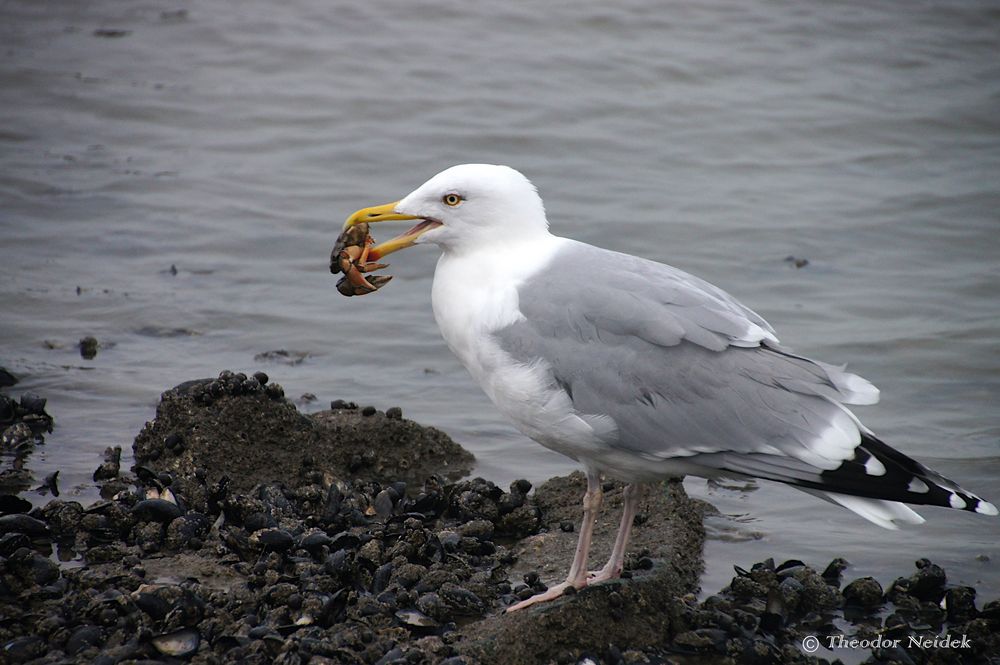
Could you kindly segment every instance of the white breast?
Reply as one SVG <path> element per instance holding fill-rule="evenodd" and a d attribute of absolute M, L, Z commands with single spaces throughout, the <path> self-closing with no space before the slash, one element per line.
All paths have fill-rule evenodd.
<path fill-rule="evenodd" d="M 436 269 L 432 293 L 434 315 L 447 344 L 498 408 L 522 433 L 540 443 L 575 458 L 586 458 L 601 448 L 600 439 L 608 434 L 614 423 L 602 425 L 576 412 L 567 394 L 555 383 L 549 365 L 543 359 L 527 365 L 514 361 L 495 341 L 491 334 L 524 318 L 518 307 L 518 287 L 546 265 L 565 240 L 554 236 L 547 236 L 543 242 L 512 243 L 503 247 L 492 246 L 483 251 L 442 254 Z"/>

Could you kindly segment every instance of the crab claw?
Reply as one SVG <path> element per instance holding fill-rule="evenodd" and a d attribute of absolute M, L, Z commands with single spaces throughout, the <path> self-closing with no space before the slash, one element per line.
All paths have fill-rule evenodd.
<path fill-rule="evenodd" d="M 338 291 L 345 296 L 358 296 L 368 294 L 378 290 L 392 279 L 392 276 L 375 275 L 357 282 L 353 282 L 346 275 L 338 281 L 336 286 Z"/>
<path fill-rule="evenodd" d="M 331 274 L 336 274 L 341 272 L 340 259 L 340 251 L 335 246 L 331 253 L 329 266 Z"/>
<path fill-rule="evenodd" d="M 381 288 L 391 280 L 394 277 L 390 275 L 375 275 L 367 278 L 367 280 L 372 286 L 375 291 Z"/>

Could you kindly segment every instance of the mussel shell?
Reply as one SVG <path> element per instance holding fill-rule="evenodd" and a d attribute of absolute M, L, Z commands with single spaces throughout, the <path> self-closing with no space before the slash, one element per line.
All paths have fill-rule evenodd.
<path fill-rule="evenodd" d="M 392 514 L 394 505 L 394 500 L 399 498 L 393 489 L 387 489 L 380 490 L 373 503 L 375 513 L 382 519 L 388 518 Z"/>
<path fill-rule="evenodd" d="M 0 534 L 15 533 L 21 533 L 33 538 L 46 536 L 48 533 L 48 528 L 46 524 L 40 520 L 36 519 L 25 514 L 17 513 L 19 514 L 11 514 L 0 517 Z"/>
<path fill-rule="evenodd" d="M 301 537 L 298 544 L 299 547 L 315 554 L 321 551 L 323 546 L 332 544 L 332 540 L 324 531 L 314 531 Z"/>
<path fill-rule="evenodd" d="M 183 514 L 182 510 L 177 504 L 167 500 L 161 499 L 146 499 L 136 503 L 131 509 L 131 513 L 141 520 L 146 521 L 154 521 L 168 523 Z"/>
<path fill-rule="evenodd" d="M 354 550 L 358 548 L 360 544 L 360 538 L 356 535 L 345 531 L 339 533 L 334 536 L 329 544 L 330 550 L 333 552 L 343 549 L 350 550 Z"/>
<path fill-rule="evenodd" d="M 157 594 L 140 592 L 134 595 L 133 601 L 138 608 L 155 620 L 161 620 L 167 615 L 171 608 L 169 603 Z"/>
<path fill-rule="evenodd" d="M 800 560 L 792 559 L 784 562 L 775 568 L 775 572 L 779 578 L 787 577 L 787 576 L 792 575 L 805 568 L 805 564 Z"/>
<path fill-rule="evenodd" d="M 372 592 L 377 595 L 383 591 L 388 587 L 389 583 L 394 567 L 392 562 L 387 562 L 379 567 L 375 572 L 373 576 L 372 588 Z"/>
<path fill-rule="evenodd" d="M 156 636 L 151 639 L 152 644 L 161 654 L 176 657 L 183 657 L 194 653 L 198 648 L 200 644 L 200 635 L 197 630 L 188 628 L 165 634 Z"/>
<path fill-rule="evenodd" d="M 258 511 L 250 514 L 244 519 L 243 526 L 250 534 L 263 529 L 277 527 L 277 522 L 273 516 L 266 512 L 262 511 Z"/>
<path fill-rule="evenodd" d="M 432 631 L 440 628 L 440 623 L 431 617 L 415 609 L 402 609 L 395 612 L 395 617 L 405 626 L 412 629 L 428 631 Z"/>
<path fill-rule="evenodd" d="M 146 484 L 157 488 L 158 490 L 162 488 L 162 484 L 159 479 L 157 472 L 145 466 L 137 465 L 132 468 L 132 470 L 140 481 Z"/>
<path fill-rule="evenodd" d="M 103 641 L 103 634 L 100 627 L 92 625 L 83 625 L 73 631 L 66 643 L 65 648 L 65 652 L 70 655 L 74 655 L 85 648 L 95 646 L 100 646 Z"/>
<path fill-rule="evenodd" d="M 251 642 L 250 638 L 244 636 L 232 634 L 224 634 L 213 639 L 213 647 L 224 652 L 234 648 L 245 646 Z"/>
<path fill-rule="evenodd" d="M 294 539 L 291 534 L 284 530 L 279 528 L 266 528 L 254 532 L 250 537 L 250 543 L 266 551 L 282 552 L 288 550 L 294 543 Z"/>
<path fill-rule="evenodd" d="M 0 496 L 0 513 L 5 514 L 26 513 L 31 510 L 32 504 L 28 501 L 16 495 L 4 494 Z"/>

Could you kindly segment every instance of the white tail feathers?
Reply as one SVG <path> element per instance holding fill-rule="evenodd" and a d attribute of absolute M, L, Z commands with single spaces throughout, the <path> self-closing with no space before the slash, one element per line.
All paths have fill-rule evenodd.
<path fill-rule="evenodd" d="M 840 505 L 879 526 L 891 530 L 898 530 L 900 524 L 921 524 L 925 522 L 924 518 L 906 505 L 902 503 L 878 499 L 874 499 L 802 488 L 798 488 L 820 498 Z"/>

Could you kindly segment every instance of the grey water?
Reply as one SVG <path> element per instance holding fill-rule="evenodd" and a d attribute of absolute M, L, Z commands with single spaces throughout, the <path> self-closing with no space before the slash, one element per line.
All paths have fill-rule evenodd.
<path fill-rule="evenodd" d="M 346 299 L 337 294 L 326 264 L 342 219 L 359 207 L 396 200 L 448 165 L 466 162 L 506 163 L 524 172 L 540 187 L 555 233 L 676 265 L 723 287 L 771 321 L 785 345 L 827 362 L 846 363 L 882 389 L 882 403 L 856 412 L 884 440 L 993 500 L 1000 500 L 1000 42 L 1000 7 L 995 2 L 639 1 L 522 3 L 292 0 L 195 3 L 173 0 L 53 2 L 6 0 L 0 8 L 0 364 L 24 379 L 9 394 L 32 391 L 45 396 L 57 427 L 27 462 L 36 479 L 59 469 L 63 497 L 87 502 L 98 496 L 89 478 L 106 446 L 125 447 L 154 412 L 160 392 L 182 381 L 230 370 L 265 370 L 309 411 L 338 398 L 402 409 L 409 418 L 444 429 L 478 456 L 477 473 L 504 485 L 521 476 L 535 482 L 574 470 L 574 463 L 527 440 L 506 424 L 440 340 L 428 304 L 436 251 L 422 246 L 392 257 L 393 282 L 373 297 Z M 711 485 L 689 478 L 687 488 L 721 510 L 710 521 L 704 591 L 715 592 L 741 567 L 768 555 L 823 566 L 836 555 L 852 562 L 848 577 L 873 575 L 886 584 L 924 555 L 947 568 L 951 582 L 977 585 L 984 600 L 1000 596 L 1000 519 L 926 507 L 927 524 L 891 533 L 795 490 L 763 483 Z M 95 359 L 82 360 L 75 344 L 89 334 L 103 345 Z M 302 354 L 284 362 L 254 357 L 278 349 Z"/>

